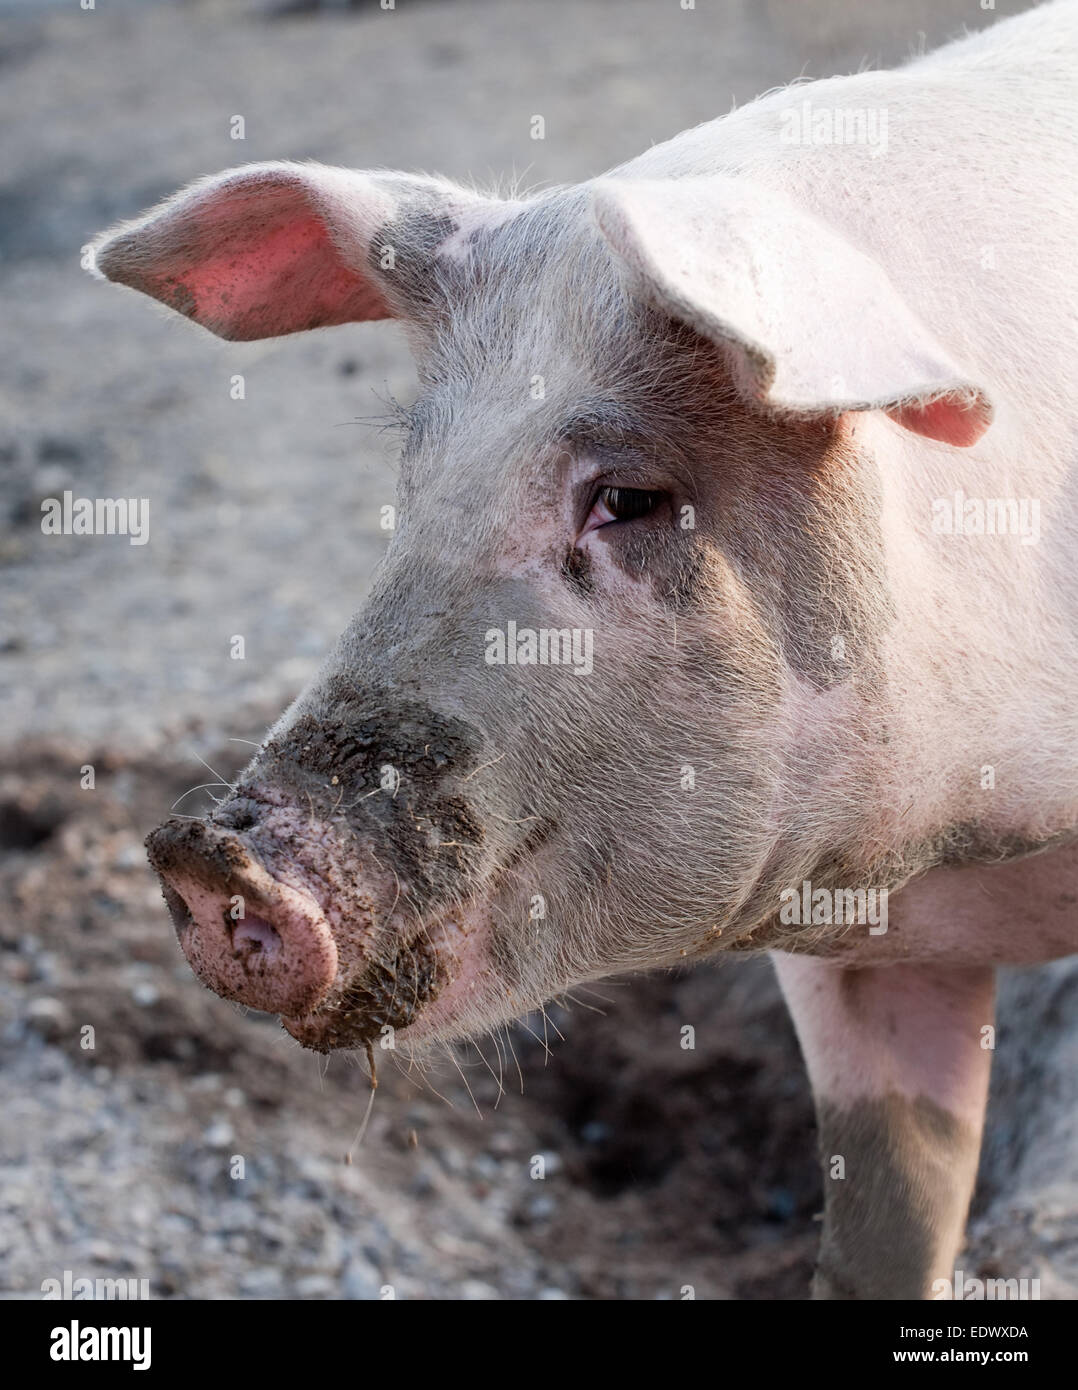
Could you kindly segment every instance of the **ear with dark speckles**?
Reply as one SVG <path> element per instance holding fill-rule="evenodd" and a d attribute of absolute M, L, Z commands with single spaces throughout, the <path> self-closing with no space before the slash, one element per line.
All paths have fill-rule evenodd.
<path fill-rule="evenodd" d="M 142 217 L 101 235 L 95 244 L 95 270 L 101 277 L 140 290 L 226 339 L 247 341 L 345 323 L 407 316 L 407 306 L 394 291 L 395 248 L 376 245 L 379 232 L 412 211 L 447 215 L 477 200 L 475 196 L 443 180 L 386 172 L 361 172 L 310 163 L 273 162 L 239 167 L 190 185 Z"/>

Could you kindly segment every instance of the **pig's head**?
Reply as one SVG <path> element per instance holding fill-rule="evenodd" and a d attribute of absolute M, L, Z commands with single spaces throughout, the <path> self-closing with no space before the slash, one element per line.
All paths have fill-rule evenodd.
<path fill-rule="evenodd" d="M 194 186 L 98 243 L 98 271 L 148 294 L 225 338 L 245 340 L 370 319 L 400 319 L 416 355 L 420 384 L 402 454 L 397 528 L 367 603 L 224 801 L 205 821 L 170 820 L 147 841 L 185 953 L 200 979 L 224 997 L 281 1014 L 291 1035 L 316 1050 L 363 1045 L 389 1027 L 414 1040 L 470 1035 L 603 974 L 683 961 L 741 941 L 774 912 L 776 888 L 853 844 L 860 803 L 844 789 L 800 800 L 815 773 L 813 700 L 830 710 L 822 728 L 850 751 L 885 737 L 879 638 L 891 619 L 881 521 L 881 474 L 856 425 L 868 413 L 898 440 L 903 428 L 953 445 L 971 444 L 988 424 L 988 406 L 897 295 L 879 266 L 781 197 L 740 180 L 715 178 L 653 183 L 616 177 L 519 201 L 491 200 L 437 180 L 275 163 L 240 169 Z"/>

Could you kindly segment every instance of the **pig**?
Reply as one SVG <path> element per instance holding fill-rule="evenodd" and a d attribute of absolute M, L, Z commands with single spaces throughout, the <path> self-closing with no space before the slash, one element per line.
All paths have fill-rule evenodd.
<path fill-rule="evenodd" d="M 224 339 L 244 341 L 391 317 L 405 329 L 418 369 L 400 465 L 399 521 L 366 603 L 220 804 L 202 820 L 170 819 L 146 841 L 184 952 L 199 979 L 224 998 L 279 1015 L 288 1034 L 311 1050 L 420 1047 L 475 1036 L 590 980 L 736 953 L 771 952 L 813 1084 L 826 1197 L 814 1296 L 835 1299 L 931 1298 L 952 1275 L 978 1165 L 993 1042 L 995 968 L 1056 958 L 1078 950 L 1078 600 L 1074 406 L 1069 384 L 1078 312 L 1074 254 L 1078 5 L 1040 7 L 889 71 L 871 71 L 779 90 L 585 183 L 504 199 L 434 177 L 279 161 L 234 168 L 195 184 L 96 241 L 96 274 L 146 294 Z"/>

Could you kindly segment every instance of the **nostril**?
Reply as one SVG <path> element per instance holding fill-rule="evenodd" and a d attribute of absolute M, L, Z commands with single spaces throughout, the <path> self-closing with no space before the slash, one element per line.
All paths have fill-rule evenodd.
<path fill-rule="evenodd" d="M 228 802 L 215 813 L 215 824 L 236 832 L 242 832 L 250 829 L 258 823 L 258 804 L 248 799 L 244 798 Z"/>
<path fill-rule="evenodd" d="M 236 951 L 248 955 L 262 954 L 269 960 L 273 960 L 281 951 L 281 940 L 276 930 L 267 920 L 254 916 L 247 916 L 230 925 L 232 930 L 232 942 Z"/>

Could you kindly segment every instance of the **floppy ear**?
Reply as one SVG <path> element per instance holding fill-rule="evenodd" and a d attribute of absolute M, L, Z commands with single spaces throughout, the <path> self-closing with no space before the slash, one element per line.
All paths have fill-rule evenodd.
<path fill-rule="evenodd" d="M 385 172 L 365 173 L 310 163 L 272 162 L 245 166 L 193 183 L 142 217 L 103 234 L 95 243 L 95 271 L 106 279 L 138 289 L 228 340 L 253 340 L 325 326 L 397 316 L 405 307 L 394 291 L 392 269 L 380 269 L 380 248 L 372 245 L 377 233 L 414 208 L 446 215 L 478 198 L 444 181 Z"/>
<path fill-rule="evenodd" d="M 593 184 L 592 203 L 595 220 L 608 243 L 629 268 L 644 296 L 726 350 L 740 390 L 762 403 L 799 414 L 882 410 L 908 430 L 957 446 L 975 444 L 991 423 L 992 407 L 987 395 L 954 364 L 902 299 L 878 263 L 781 194 L 740 179 L 712 176 L 659 181 L 607 178 Z"/>

